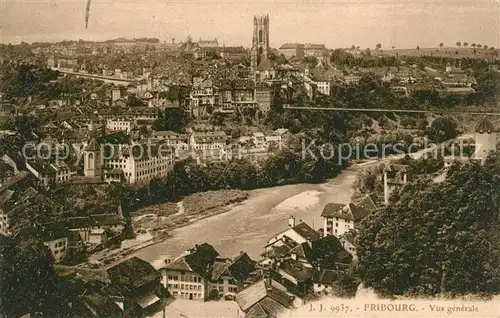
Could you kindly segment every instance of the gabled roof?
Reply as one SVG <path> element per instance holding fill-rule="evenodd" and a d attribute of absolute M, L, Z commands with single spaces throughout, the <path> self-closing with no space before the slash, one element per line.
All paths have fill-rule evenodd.
<path fill-rule="evenodd" d="M 279 49 L 293 49 L 304 48 L 304 44 L 294 43 L 286 43 L 282 45 Z"/>
<path fill-rule="evenodd" d="M 271 306 L 266 306 L 272 304 L 276 306 L 278 310 L 281 310 L 292 307 L 292 297 L 280 290 L 264 279 L 263 279 L 247 287 L 237 294 L 236 301 L 240 307 L 245 312 L 249 312 L 255 306 L 264 306 L 263 310 L 266 311 L 265 306 L 269 311 Z M 267 298 L 271 299 L 271 302 L 267 301 L 262 303 L 262 301 Z"/>
<path fill-rule="evenodd" d="M 322 212 L 321 216 L 326 217 L 334 217 L 341 218 L 347 220 L 351 220 L 355 222 L 359 222 L 370 213 L 360 206 L 355 206 L 357 205 L 351 203 L 341 207 L 340 209 L 338 205 L 331 204 L 331 205 L 327 204 Z"/>
<path fill-rule="evenodd" d="M 320 239 L 321 237 L 319 233 L 313 229 L 306 223 L 303 222 L 293 227 L 293 230 L 298 234 L 304 238 L 310 241 L 314 241 Z"/>
<path fill-rule="evenodd" d="M 227 269 L 229 273 L 235 280 L 239 282 L 243 282 L 247 280 L 247 279 L 253 271 L 255 267 L 256 262 L 249 257 L 247 253 L 242 253 L 236 257 L 234 261 L 231 263 Z"/>
<path fill-rule="evenodd" d="M 377 208 L 376 204 L 374 202 L 375 200 L 374 196 L 370 195 L 366 195 L 366 196 L 355 203 L 357 206 L 361 207 L 366 210 L 371 212 L 372 211 L 376 210 Z"/>
<path fill-rule="evenodd" d="M 9 218 L 12 218 L 17 216 L 21 214 L 26 211 L 27 208 L 32 205 L 32 203 L 28 201 L 23 203 L 22 203 L 13 207 L 7 214 L 8 214 Z"/>
<path fill-rule="evenodd" d="M 1 207 L 7 202 L 11 199 L 14 193 L 15 192 L 11 190 L 7 190 L 2 194 L 0 196 L 0 207 Z"/>
<path fill-rule="evenodd" d="M 99 151 L 100 149 L 99 145 L 96 139 L 94 138 L 92 138 L 89 143 L 85 149 L 85 151 Z"/>
<path fill-rule="evenodd" d="M 148 262 L 137 257 L 133 257 L 118 264 L 108 269 L 107 272 L 113 284 L 116 285 L 119 290 L 125 293 L 133 292 L 146 284 L 160 279 L 160 273 Z"/>
<path fill-rule="evenodd" d="M 22 171 L 17 174 L 16 174 L 11 178 L 4 183 L 0 189 L 0 194 L 9 189 L 10 189 L 17 184 L 27 178 L 30 174 L 30 173 L 26 171 Z"/>
<path fill-rule="evenodd" d="M 90 218 L 93 225 L 105 226 L 108 225 L 119 225 L 123 223 L 123 219 L 120 215 L 111 213 L 107 214 L 99 214 L 91 215 Z"/>
<path fill-rule="evenodd" d="M 335 270 L 323 269 L 318 269 L 318 270 L 314 272 L 312 279 L 314 283 L 319 283 L 325 285 L 332 285 L 334 281 L 335 281 L 340 277 L 339 272 Z"/>
<path fill-rule="evenodd" d="M 298 282 L 302 282 L 307 280 L 311 278 L 313 274 L 312 270 L 306 267 L 300 262 L 292 259 L 289 259 L 284 261 L 280 264 L 279 269 L 285 272 L 296 279 Z"/>
<path fill-rule="evenodd" d="M 185 254 L 168 264 L 165 268 L 179 270 L 191 271 L 197 274 L 202 277 L 208 278 L 212 278 L 212 267 L 216 260 L 219 255 L 215 249 L 210 245 L 206 243 L 202 243 L 204 244 L 197 245 L 193 248 L 189 250 Z"/>
<path fill-rule="evenodd" d="M 211 280 L 213 280 L 214 281 L 219 279 L 227 270 L 230 264 L 227 260 L 221 259 L 217 259 L 212 266 L 212 273 Z"/>
<path fill-rule="evenodd" d="M 34 159 L 36 160 L 31 160 L 27 161 L 27 165 L 28 164 L 35 170 L 40 173 L 49 174 L 56 174 L 57 170 L 53 167 L 46 161 L 42 159 Z"/>
<path fill-rule="evenodd" d="M 334 203 L 327 203 L 325 206 L 321 215 L 321 217 L 329 217 L 334 216 L 334 213 L 339 210 L 343 208 L 345 205 L 346 204 Z"/>
<path fill-rule="evenodd" d="M 91 292 L 84 295 L 81 299 L 90 310 L 96 317 L 114 317 L 120 314 L 121 310 L 119 306 L 110 298 L 102 294 L 95 292 Z"/>
<path fill-rule="evenodd" d="M 71 217 L 67 219 L 68 227 L 70 229 L 76 229 L 89 228 L 91 225 L 91 219 L 88 217 Z"/>
<path fill-rule="evenodd" d="M 475 128 L 475 131 L 478 132 L 495 132 L 496 130 L 492 123 L 491 122 L 485 115 L 478 123 Z"/>
<path fill-rule="evenodd" d="M 283 134 L 288 132 L 289 130 L 285 128 L 280 128 L 276 129 L 273 133 L 275 135 L 279 135 L 277 136 L 283 135 Z"/>

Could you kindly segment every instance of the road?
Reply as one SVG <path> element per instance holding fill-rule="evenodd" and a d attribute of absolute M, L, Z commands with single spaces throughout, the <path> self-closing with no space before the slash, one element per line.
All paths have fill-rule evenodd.
<path fill-rule="evenodd" d="M 152 262 L 160 259 L 173 258 L 197 244 L 206 242 L 214 246 L 223 257 L 235 257 L 241 251 L 247 252 L 252 258 L 257 259 L 268 239 L 286 229 L 288 225 L 288 219 L 292 214 L 298 222 L 301 218 L 316 230 L 323 227 L 320 215 L 326 203 L 332 202 L 348 204 L 353 193 L 352 185 L 358 171 L 376 163 L 387 162 L 400 157 L 391 156 L 382 160 L 374 160 L 361 164 L 352 166 L 333 179 L 326 183 L 317 185 L 307 184 L 290 185 L 250 191 L 250 197 L 242 203 L 232 208 L 229 212 L 201 220 L 188 226 L 172 231 L 173 237 L 161 242 L 138 251 L 130 256 L 137 256 Z M 417 158 L 433 149 L 429 149 L 412 154 L 412 157 Z M 296 205 L 295 209 L 289 206 Z"/>

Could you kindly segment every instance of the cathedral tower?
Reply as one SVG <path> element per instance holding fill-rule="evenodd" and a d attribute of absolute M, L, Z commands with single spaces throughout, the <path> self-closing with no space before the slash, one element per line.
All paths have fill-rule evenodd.
<path fill-rule="evenodd" d="M 269 44 L 269 16 L 268 15 L 264 16 L 254 16 L 254 24 L 253 37 L 250 62 L 251 72 L 252 76 L 254 76 L 258 66 L 263 60 L 267 60 L 270 51 Z"/>

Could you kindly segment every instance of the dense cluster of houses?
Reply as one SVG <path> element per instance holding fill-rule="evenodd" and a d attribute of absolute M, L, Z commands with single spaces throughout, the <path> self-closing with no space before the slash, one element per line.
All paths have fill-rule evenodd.
<path fill-rule="evenodd" d="M 27 241 L 31 238 L 42 241 L 52 253 L 56 263 L 67 257 L 74 259 L 80 257 L 87 251 L 102 247 L 120 235 L 123 229 L 124 223 L 123 216 L 120 209 L 115 212 L 78 217 L 68 217 L 58 222 L 47 222 L 45 218 L 52 213 L 58 213 L 58 211 L 49 211 L 53 205 L 51 199 L 36 189 L 38 182 L 35 176 L 26 171 L 20 171 L 0 184 L 0 234 Z M 4 155 L 2 162 L 7 161 Z"/>
<path fill-rule="evenodd" d="M 205 243 L 196 245 L 175 258 L 158 261 L 150 264 L 136 257 L 124 261 L 107 270 L 107 283 L 101 284 L 93 283 L 89 285 L 91 298 L 83 298 L 81 306 L 95 313 L 104 312 L 106 306 L 113 308 L 127 317 L 132 314 L 146 314 L 165 305 L 164 299 L 168 296 L 173 298 L 196 301 L 225 300 L 235 301 L 240 309 L 234 314 L 238 317 L 275 316 L 279 312 L 299 306 L 312 294 L 329 294 L 335 287 L 335 283 L 348 268 L 353 258 L 351 254 L 343 248 L 341 241 L 334 235 L 325 236 L 302 221 L 296 222 L 291 216 L 287 229 L 269 239 L 264 249 L 262 260 L 258 261 L 253 260 L 243 251 L 233 258 L 222 257 L 211 244 Z M 100 297 L 100 302 L 91 300 Z M 72 277 L 80 277 L 74 272 Z"/>
<path fill-rule="evenodd" d="M 314 295 L 326 295 L 334 292 L 339 281 L 356 258 L 355 246 L 356 228 L 362 219 L 379 208 L 380 200 L 372 196 L 367 196 L 349 204 L 330 203 L 326 205 L 322 214 L 325 227 L 316 231 L 306 223 L 291 216 L 285 229 L 269 238 L 259 260 L 253 260 L 243 251 L 232 258 L 223 257 L 208 243 L 197 244 L 174 258 L 156 261 L 150 264 L 135 257 L 127 260 L 107 270 L 111 282 L 94 289 L 94 294 L 105 299 L 102 304 L 115 303 L 114 308 L 119 308 L 124 312 L 132 310 L 123 306 L 131 306 L 135 312 L 147 313 L 165 305 L 164 299 L 168 297 L 190 301 L 235 301 L 238 307 L 233 317 L 275 317 L 280 312 L 300 306 Z M 110 288 L 118 282 L 130 284 L 128 294 L 117 299 L 117 288 Z M 104 310 L 95 303 L 87 302 L 86 306 L 97 312 Z M 144 268 L 132 272 L 131 267 Z M 118 280 L 118 272 L 122 278 Z"/>
<path fill-rule="evenodd" d="M 49 130 L 48 137 L 41 139 L 38 143 L 34 142 L 25 149 L 25 153 L 15 156 L 19 164 L 10 165 L 13 154 L 5 155 L 0 161 L 0 166 L 5 168 L 1 175 L 3 180 L 20 171 L 28 171 L 44 186 L 48 187 L 62 183 L 107 183 L 116 182 L 134 184 L 144 184 L 155 178 L 165 177 L 172 168 L 176 161 L 191 158 L 201 164 L 225 161 L 234 158 L 245 158 L 255 162 L 265 160 L 271 153 L 280 149 L 288 144 L 292 135 L 287 129 L 278 129 L 267 134 L 257 132 L 234 138 L 214 126 L 209 130 L 190 130 L 183 134 L 170 131 L 154 131 L 146 137 L 137 126 L 128 131 L 134 120 L 126 121 L 129 125 L 120 125 L 118 129 L 108 130 L 106 125 L 110 122 L 109 118 L 82 119 L 49 124 L 42 128 Z"/>

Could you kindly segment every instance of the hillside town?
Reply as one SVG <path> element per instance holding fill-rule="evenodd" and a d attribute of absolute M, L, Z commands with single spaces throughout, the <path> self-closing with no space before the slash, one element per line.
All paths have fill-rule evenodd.
<path fill-rule="evenodd" d="M 271 48 L 273 16 L 260 14 L 248 23 L 245 46 L 227 46 L 216 38 L 161 41 L 155 38 L 115 39 L 102 42 L 83 41 L 42 42 L 0 45 L 0 260 L 0 317 L 274 317 L 318 299 L 354 297 L 361 285 L 383 295 L 498 294 L 500 256 L 498 156 L 500 65 L 499 50 L 491 46 L 459 41 L 454 46 L 436 43 L 436 48 L 395 49 L 378 44 L 373 48 L 329 48 L 323 43 L 287 43 Z M 209 227 L 220 216 L 225 227 Z M 278 201 L 266 202 L 265 190 Z"/>

